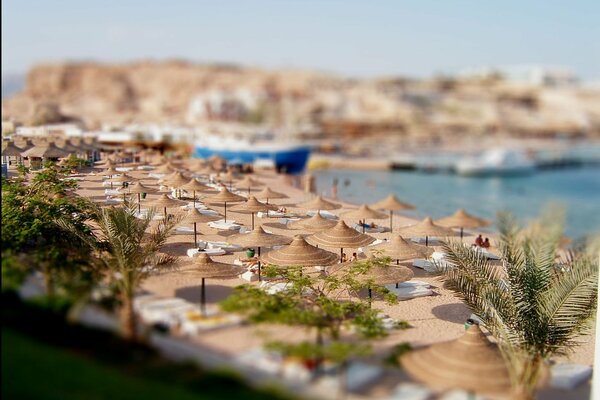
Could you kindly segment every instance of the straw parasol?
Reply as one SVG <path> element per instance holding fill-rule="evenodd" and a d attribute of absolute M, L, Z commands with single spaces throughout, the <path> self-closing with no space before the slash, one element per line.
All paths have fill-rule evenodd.
<path fill-rule="evenodd" d="M 498 347 L 487 339 L 478 325 L 471 325 L 463 336 L 455 340 L 431 345 L 426 348 L 412 351 L 401 356 L 402 367 L 415 379 L 440 390 L 459 389 L 486 394 L 505 394 L 510 391 L 511 387 L 508 369 L 505 361 Z"/>
<path fill-rule="evenodd" d="M 490 224 L 490 222 L 484 219 L 476 217 L 472 215 L 467 213 L 463 208 L 457 210 L 454 214 L 436 221 L 437 224 L 444 227 L 455 228 L 460 228 L 460 236 L 462 240 L 464 228 L 472 229 L 481 227 L 486 226 Z"/>
<path fill-rule="evenodd" d="M 420 222 L 416 224 L 404 227 L 399 230 L 401 234 L 405 237 L 426 237 L 426 246 L 428 246 L 428 240 L 429 236 L 436 237 L 444 237 L 455 236 L 458 234 L 451 229 L 447 228 L 434 224 L 430 217 L 426 217 Z"/>
<path fill-rule="evenodd" d="M 259 258 L 261 254 L 261 247 L 268 247 L 291 244 L 292 238 L 286 236 L 273 234 L 265 232 L 260 226 L 248 233 L 239 233 L 229 237 L 229 242 L 239 245 L 250 248 L 256 247 Z M 259 261 L 258 264 L 258 279 L 261 280 L 261 266 Z"/>
<path fill-rule="evenodd" d="M 180 197 L 179 189 L 185 184 L 189 183 L 190 178 L 185 176 L 181 171 L 176 171 L 160 180 L 159 179 L 159 183 L 165 184 L 171 187 L 176 189 L 176 194 Z"/>
<path fill-rule="evenodd" d="M 165 220 L 167 216 L 167 208 L 175 208 L 184 205 L 184 202 L 169 197 L 164 192 L 159 198 L 154 200 L 149 203 L 150 206 L 158 208 L 163 208 Z"/>
<path fill-rule="evenodd" d="M 199 253 L 195 260 L 192 268 L 186 268 L 180 272 L 186 275 L 191 275 L 202 279 L 200 297 L 200 304 L 202 313 L 205 314 L 206 297 L 205 296 L 206 290 L 205 283 L 205 279 L 209 278 L 222 280 L 233 279 L 243 272 L 241 268 L 233 265 L 214 261 L 206 253 Z"/>
<path fill-rule="evenodd" d="M 236 187 L 238 188 L 247 189 L 249 195 L 252 187 L 264 186 L 264 183 L 252 178 L 248 175 L 246 175 L 242 180 L 236 183 Z"/>
<path fill-rule="evenodd" d="M 362 228 L 363 234 L 365 231 L 365 227 L 366 223 L 365 223 L 367 219 L 382 219 L 386 218 L 386 215 L 380 212 L 376 211 L 372 209 L 367 205 L 363 204 L 357 209 L 345 212 L 340 215 L 346 218 L 358 219 L 362 222 Z"/>
<path fill-rule="evenodd" d="M 231 212 L 232 211 L 243 213 L 251 213 L 252 217 L 252 228 L 254 231 L 254 214 L 257 212 L 267 212 L 270 210 L 275 210 L 276 208 L 275 206 L 266 204 L 259 201 L 253 196 L 249 196 L 248 200 L 241 204 L 235 206 L 231 208 Z"/>
<path fill-rule="evenodd" d="M 17 146 L 13 141 L 9 141 L 7 145 L 7 146 L 2 149 L 2 156 L 9 157 L 21 157 L 21 153 L 25 151 L 24 150 L 23 148 Z"/>
<path fill-rule="evenodd" d="M 56 144 L 52 142 L 44 144 L 39 144 L 27 150 L 23 151 L 22 156 L 27 157 L 40 158 L 44 159 L 51 158 L 60 158 L 68 156 L 70 153 L 56 146 Z"/>
<path fill-rule="evenodd" d="M 301 203 L 296 206 L 308 210 L 317 210 L 319 214 L 321 210 L 333 210 L 341 208 L 341 204 L 334 203 L 324 199 L 320 196 L 316 196 L 315 198 L 307 202 Z"/>
<path fill-rule="evenodd" d="M 336 262 L 338 258 L 336 254 L 311 245 L 300 235 L 296 235 L 289 245 L 277 250 L 272 250 L 260 259 L 265 263 L 276 265 L 282 267 L 302 266 L 304 267 L 325 266 L 330 265 Z"/>
<path fill-rule="evenodd" d="M 214 192 L 215 190 L 213 188 L 203 184 L 196 179 L 197 178 L 193 178 L 188 181 L 188 182 L 181 186 L 180 185 L 180 189 L 183 189 L 187 191 L 192 191 L 193 193 L 193 205 L 195 208 L 196 196 L 196 192 Z"/>
<path fill-rule="evenodd" d="M 137 194 L 138 200 L 138 212 L 142 211 L 141 210 L 141 194 L 144 193 L 153 193 L 157 192 L 157 189 L 152 188 L 145 185 L 138 181 L 133 184 L 127 187 L 129 194 Z"/>
<path fill-rule="evenodd" d="M 321 213 L 316 213 L 315 215 L 309 218 L 296 221 L 292 222 L 289 226 L 293 229 L 303 229 L 314 233 L 329 229 L 337 225 L 338 221 L 333 220 L 324 218 L 319 214 Z"/>
<path fill-rule="evenodd" d="M 418 258 L 425 258 L 432 254 L 434 250 L 431 248 L 406 241 L 401 235 L 394 235 L 391 240 L 381 244 L 370 247 L 368 251 L 370 255 L 377 251 L 381 251 L 385 255 L 395 259 L 397 264 L 402 260 L 410 260 Z"/>
<path fill-rule="evenodd" d="M 226 172 L 228 173 L 223 173 L 219 174 L 218 179 L 223 182 L 229 182 L 229 188 L 231 191 L 233 181 L 234 179 L 235 181 L 236 177 L 231 171 Z"/>
<path fill-rule="evenodd" d="M 177 169 L 172 164 L 167 162 L 167 163 L 162 164 L 154 170 L 153 169 L 152 173 L 164 174 L 168 174 L 176 171 Z"/>
<path fill-rule="evenodd" d="M 220 219 L 221 218 L 216 216 L 210 215 L 202 214 L 199 210 L 194 207 L 189 210 L 187 214 L 181 222 L 181 224 L 193 224 L 194 232 L 194 243 L 196 247 L 198 246 L 197 241 L 197 223 L 203 223 L 213 221 Z"/>
<path fill-rule="evenodd" d="M 356 248 L 365 246 L 375 241 L 375 238 L 355 230 L 347 226 L 343 220 L 340 220 L 333 228 L 313 234 L 308 238 L 310 242 L 330 248 L 340 248 L 340 260 L 343 260 L 343 248 Z"/>
<path fill-rule="evenodd" d="M 206 197 L 204 201 L 211 204 L 215 204 L 224 203 L 224 219 L 226 223 L 227 211 L 227 203 L 245 201 L 246 198 L 230 192 L 227 188 L 223 187 L 217 194 Z"/>
<path fill-rule="evenodd" d="M 412 205 L 401 201 L 393 194 L 389 194 L 386 198 L 378 202 L 371 204 L 371 208 L 376 209 L 388 210 L 390 212 L 389 217 L 390 215 L 390 231 L 392 231 L 392 225 L 393 211 L 403 210 L 416 208 Z"/>
<path fill-rule="evenodd" d="M 287 198 L 289 197 L 285 194 L 273 191 L 268 187 L 266 187 L 254 196 L 258 199 L 264 199 L 266 200 L 266 204 L 269 204 L 269 199 L 282 199 Z"/>

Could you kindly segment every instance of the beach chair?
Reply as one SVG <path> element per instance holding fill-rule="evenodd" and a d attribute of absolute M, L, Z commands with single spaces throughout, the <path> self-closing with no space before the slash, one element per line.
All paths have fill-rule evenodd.
<path fill-rule="evenodd" d="M 397 289 L 395 284 L 385 285 L 386 288 L 392 293 L 396 295 L 399 300 L 407 300 L 419 297 L 431 296 L 435 293 L 430 288 L 431 286 L 425 282 L 419 281 L 409 281 L 405 282 L 399 283 Z"/>
<path fill-rule="evenodd" d="M 550 371 L 551 378 L 550 379 L 550 387 L 567 390 L 572 390 L 579 386 L 582 383 L 590 379 L 592 375 L 592 369 L 589 365 L 573 364 L 568 364 L 558 364 L 553 366 Z"/>
<path fill-rule="evenodd" d="M 241 226 L 235 223 L 235 221 L 230 221 L 226 222 L 223 220 L 220 220 L 216 221 L 208 222 L 207 225 L 212 228 L 220 230 L 231 230 L 235 231 L 239 230 Z"/>
<path fill-rule="evenodd" d="M 418 384 L 412 383 L 401 383 L 395 387 L 393 391 L 388 400 L 427 400 L 431 398 L 433 394 L 431 390 L 424 386 Z"/>

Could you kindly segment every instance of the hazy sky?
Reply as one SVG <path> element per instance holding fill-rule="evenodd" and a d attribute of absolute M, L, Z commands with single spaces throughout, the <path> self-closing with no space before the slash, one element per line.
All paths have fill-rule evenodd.
<path fill-rule="evenodd" d="M 586 79 L 600 79 L 600 0 L 578 1 L 476 0 L 470 1 L 436 0 L 404 1 L 296 1 L 280 0 L 266 1 L 100 0 L 3 0 L 2 5 L 2 73 L 24 72 L 35 63 L 42 61 L 77 60 L 126 61 L 144 58 L 183 58 L 195 61 L 214 61 L 233 62 L 268 67 L 306 67 L 337 72 L 352 76 L 399 75 L 427 76 L 436 73 L 451 73 L 469 67 L 493 65 L 537 64 L 567 66 Z"/>

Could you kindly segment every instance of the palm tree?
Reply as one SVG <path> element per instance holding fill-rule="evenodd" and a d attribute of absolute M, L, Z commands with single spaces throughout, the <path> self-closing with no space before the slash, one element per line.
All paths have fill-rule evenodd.
<path fill-rule="evenodd" d="M 531 229 L 525 230 L 519 228 L 514 218 L 509 214 L 500 214 L 498 224 L 500 233 L 499 246 L 502 258 L 501 266 L 492 264 L 479 253 L 457 242 L 450 242 L 443 246 L 447 253 L 448 265 L 439 267 L 447 287 L 456 293 L 481 320 L 484 326 L 498 341 L 506 357 L 511 372 L 516 398 L 532 398 L 544 375 L 545 364 L 550 357 L 567 353 L 577 345 L 576 339 L 590 328 L 589 320 L 595 313 L 598 277 L 598 266 L 593 258 L 584 252 L 572 253 L 562 258 L 558 256 L 558 244 L 563 232 L 554 224 L 547 224 L 547 229 L 535 229 L 536 236 L 531 236 Z"/>
<path fill-rule="evenodd" d="M 116 288 L 121 304 L 120 315 L 122 322 L 124 336 L 133 340 L 137 340 L 136 317 L 133 306 L 133 297 L 143 281 L 150 275 L 175 266 L 177 258 L 173 256 L 159 252 L 178 222 L 178 218 L 174 218 L 160 221 L 154 226 L 153 222 L 154 212 L 150 211 L 143 218 L 136 218 L 136 206 L 123 206 L 98 209 L 92 219 L 95 229 L 95 236 L 86 238 L 88 245 L 92 248 L 111 282 Z"/>

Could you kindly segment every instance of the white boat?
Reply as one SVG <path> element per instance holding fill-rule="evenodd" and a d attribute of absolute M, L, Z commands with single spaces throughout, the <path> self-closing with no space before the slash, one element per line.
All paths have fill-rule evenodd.
<path fill-rule="evenodd" d="M 455 165 L 454 169 L 459 175 L 470 176 L 491 176 L 518 175 L 531 173 L 537 168 L 534 161 L 525 151 L 505 149 L 495 149 L 489 150 L 478 156 L 459 160 Z"/>

